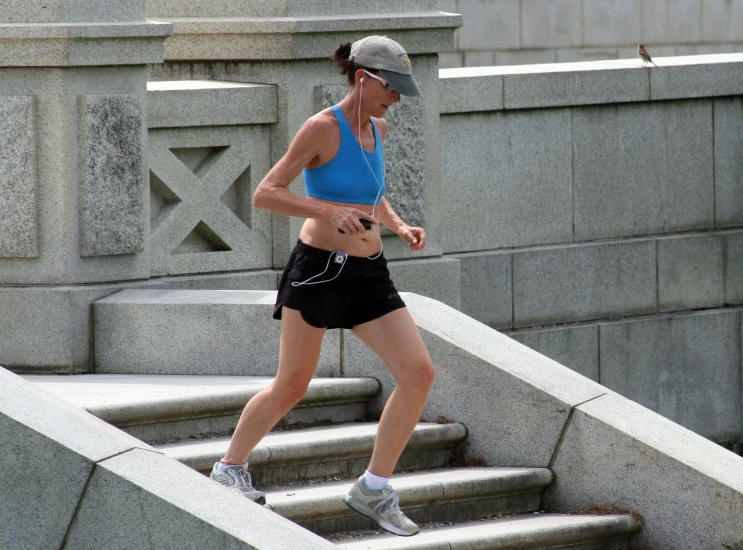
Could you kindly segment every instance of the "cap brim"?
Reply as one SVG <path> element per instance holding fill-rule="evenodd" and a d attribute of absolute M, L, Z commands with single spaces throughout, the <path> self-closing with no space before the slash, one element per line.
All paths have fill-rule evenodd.
<path fill-rule="evenodd" d="M 380 70 L 385 79 L 389 82 L 392 87 L 402 95 L 413 97 L 422 97 L 422 94 L 416 82 L 412 76 L 387 70 Z"/>

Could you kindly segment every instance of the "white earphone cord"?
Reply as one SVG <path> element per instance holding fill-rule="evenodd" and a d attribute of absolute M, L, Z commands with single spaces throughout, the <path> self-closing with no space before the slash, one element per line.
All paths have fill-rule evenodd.
<path fill-rule="evenodd" d="M 367 158 L 362 144 L 361 129 L 361 100 L 363 93 L 363 76 L 360 80 L 360 92 L 358 114 L 358 137 L 361 153 L 378 186 L 378 192 L 373 205 L 372 212 L 372 216 L 376 218 L 375 211 L 383 188 L 376 175 Z M 384 247 L 381 237 L 381 228 L 377 234 L 380 243 L 381 249 L 379 253 L 372 257 L 367 256 L 366 258 L 373 260 L 378 258 L 382 255 Z M 370 121 L 375 139 L 375 147 L 376 145 L 376 132 L 374 132 L 374 126 L 370 118 Z"/>
<path fill-rule="evenodd" d="M 361 97 L 363 93 L 363 76 L 360 80 L 360 93 L 358 113 L 358 137 L 361 153 L 378 186 L 378 192 L 373 205 L 372 212 L 372 216 L 376 218 L 375 212 L 377 203 L 383 188 L 376 175 L 367 158 L 361 142 Z M 306 285 L 320 284 L 332 281 L 339 276 L 347 260 L 347 256 L 345 256 L 338 272 L 333 278 L 321 281 L 309 282 L 326 273 L 330 265 L 332 259 L 336 252 L 331 252 L 325 269 L 320 273 L 300 282 L 292 282 L 291 285 L 295 287 Z M 380 252 L 372 257 L 366 256 L 367 259 L 374 260 L 378 258 L 382 255 L 384 248 L 380 230 L 377 234 L 381 248 Z M 372 122 L 372 127 L 375 138 L 375 148 L 376 146 L 376 132 L 374 132 L 374 127 Z"/>
<path fill-rule="evenodd" d="M 325 280 L 320 281 L 310 282 L 314 279 L 326 273 L 328 269 L 332 259 L 336 252 L 332 252 L 329 257 L 328 262 L 324 271 L 305 280 L 301 282 L 292 282 L 291 285 L 295 287 L 306 285 L 320 284 L 332 281 L 339 276 L 345 265 L 347 258 L 347 256 L 343 258 L 343 261 L 339 270 L 337 274 L 333 278 Z"/>

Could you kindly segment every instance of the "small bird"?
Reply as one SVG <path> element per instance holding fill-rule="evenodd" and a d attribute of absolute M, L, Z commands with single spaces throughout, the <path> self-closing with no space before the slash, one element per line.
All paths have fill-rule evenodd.
<path fill-rule="evenodd" d="M 638 54 L 643 61 L 643 67 L 648 63 L 652 63 L 656 67 L 658 66 L 653 62 L 651 57 L 641 42 L 638 46 Z"/>

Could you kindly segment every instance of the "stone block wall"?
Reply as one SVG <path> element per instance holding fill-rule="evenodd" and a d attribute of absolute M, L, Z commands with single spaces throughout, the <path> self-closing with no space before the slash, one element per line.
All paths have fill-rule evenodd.
<path fill-rule="evenodd" d="M 463 15 L 463 25 L 456 33 L 457 51 L 441 55 L 441 68 L 498 65 L 511 65 L 633 58 L 637 60 L 636 45 L 643 41 L 653 57 L 743 52 L 743 3 L 726 0 L 439 0 L 439 9 Z"/>
<path fill-rule="evenodd" d="M 589 63 L 547 67 L 459 69 L 442 70 L 441 156 L 443 188 L 437 200 L 438 223 L 449 229 L 440 237 L 444 255 L 460 261 L 462 311 L 544 354 L 715 441 L 739 446 L 743 439 L 741 412 L 741 345 L 739 312 L 743 303 L 743 181 L 741 177 L 743 106 L 743 86 L 732 83 L 743 76 L 743 54 L 676 59 L 673 66 L 649 69 L 627 68 L 619 62 Z M 695 82 L 682 88 L 670 86 L 673 80 Z M 681 96 L 695 86 L 692 99 Z M 704 79 L 718 69 L 720 78 Z"/>

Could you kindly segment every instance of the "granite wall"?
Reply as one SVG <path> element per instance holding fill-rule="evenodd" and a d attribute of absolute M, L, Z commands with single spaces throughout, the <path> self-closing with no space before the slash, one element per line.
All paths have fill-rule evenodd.
<path fill-rule="evenodd" d="M 569 367 L 703 435 L 739 451 L 743 436 L 741 396 L 741 330 L 738 313 L 743 305 L 743 99 L 743 54 L 675 58 L 672 66 L 651 69 L 631 68 L 620 62 L 569 64 L 558 67 L 442 69 L 441 150 L 444 192 L 435 199 L 446 231 L 441 237 L 445 256 L 460 260 L 462 311 Z"/>

